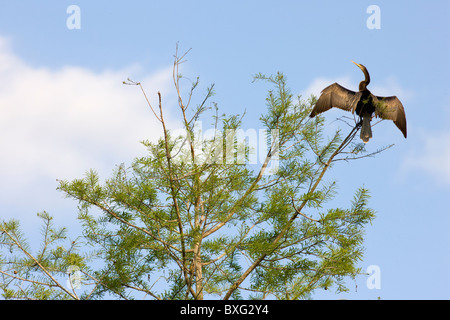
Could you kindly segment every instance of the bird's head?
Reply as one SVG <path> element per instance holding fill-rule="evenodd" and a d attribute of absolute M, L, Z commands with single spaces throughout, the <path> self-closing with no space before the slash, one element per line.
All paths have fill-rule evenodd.
<path fill-rule="evenodd" d="M 361 81 L 359 85 L 359 91 L 367 90 L 366 89 L 367 86 L 370 82 L 370 76 L 365 66 L 361 64 L 355 63 L 357 62 L 351 61 L 361 69 L 365 76 L 365 80 Z"/>

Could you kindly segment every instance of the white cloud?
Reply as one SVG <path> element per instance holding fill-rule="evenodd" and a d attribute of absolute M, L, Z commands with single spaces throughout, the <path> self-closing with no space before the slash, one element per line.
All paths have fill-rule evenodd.
<path fill-rule="evenodd" d="M 139 87 L 122 85 L 122 81 L 137 71 L 135 65 L 127 69 L 97 72 L 81 67 L 69 66 L 56 70 L 43 67 L 31 67 L 13 53 L 7 40 L 0 36 L 0 195 L 2 203 L 13 201 L 9 198 L 20 198 L 19 192 L 29 193 L 39 187 L 39 183 L 50 180 L 81 177 L 88 168 L 96 168 L 109 174 L 114 165 L 123 162 L 129 163 L 134 157 L 144 153 L 146 149 L 138 142 L 145 139 L 155 140 L 161 133 L 161 127 L 146 103 Z M 165 108 L 165 118 L 172 127 L 174 122 L 170 115 L 170 106 L 175 102 L 172 87 L 172 68 L 168 67 L 150 75 L 145 75 L 138 79 L 143 85 L 153 105 L 157 107 L 156 91 L 161 91 Z"/>
<path fill-rule="evenodd" d="M 397 96 L 405 105 L 405 102 L 410 101 L 414 98 L 414 92 L 413 92 L 402 87 L 399 83 L 396 77 L 392 76 L 388 76 L 390 77 L 385 78 L 383 82 L 374 84 L 371 83 L 369 88 L 371 92 L 378 96 Z"/>
<path fill-rule="evenodd" d="M 412 170 L 420 170 L 428 174 L 437 182 L 445 184 L 450 184 L 450 132 L 446 131 L 442 131 L 434 134 L 423 132 L 419 133 L 420 144 L 419 142 L 420 149 L 416 149 L 409 153 L 408 157 L 404 160 L 404 170 L 408 172 Z"/>
<path fill-rule="evenodd" d="M 346 77 L 331 78 L 327 78 L 321 77 L 314 79 L 311 83 L 305 90 L 301 91 L 302 98 L 309 98 L 312 94 L 319 97 L 322 90 L 328 86 L 336 82 L 343 86 L 352 90 L 351 88 L 357 88 L 357 84 L 351 81 L 350 77 L 346 76 Z"/>

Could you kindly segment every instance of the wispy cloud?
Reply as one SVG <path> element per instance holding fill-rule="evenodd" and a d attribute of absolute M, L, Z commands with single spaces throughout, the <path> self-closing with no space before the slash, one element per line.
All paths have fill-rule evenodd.
<path fill-rule="evenodd" d="M 382 81 L 372 84 L 370 84 L 370 88 L 371 92 L 378 96 L 397 96 L 404 103 L 410 101 L 414 98 L 414 92 L 405 88 L 401 86 L 398 79 L 394 76 L 389 76 Z"/>
<path fill-rule="evenodd" d="M 323 89 L 328 86 L 336 82 L 345 87 L 349 89 L 357 87 L 357 83 L 351 80 L 351 78 L 347 76 L 343 77 L 333 78 L 320 77 L 316 78 L 312 81 L 308 87 L 300 92 L 303 98 L 309 98 L 312 94 L 318 97 Z"/>
<path fill-rule="evenodd" d="M 88 168 L 111 170 L 113 164 L 128 161 L 145 151 L 139 141 L 146 139 L 156 139 L 161 133 L 160 125 L 149 109 L 141 92 L 138 87 L 122 85 L 122 81 L 134 73 L 138 67 L 134 66 L 124 70 L 111 70 L 98 73 L 82 67 L 69 66 L 56 70 L 43 67 L 34 67 L 29 65 L 14 54 L 8 41 L 0 37 L 0 189 L 1 199 L 4 203 L 12 195 L 20 191 L 22 194 L 37 188 L 42 179 L 71 178 L 80 177 Z M 167 108 L 165 118 L 171 123 L 170 110 L 167 105 L 175 101 L 172 92 L 171 67 L 149 75 L 144 75 L 139 79 L 142 83 L 155 106 L 157 102 L 156 95 L 157 91 L 161 91 Z"/>
<path fill-rule="evenodd" d="M 423 131 L 418 133 L 418 138 L 421 142 L 417 144 L 421 148 L 416 148 L 410 152 L 404 162 L 404 170 L 408 172 L 412 170 L 419 170 L 427 174 L 434 180 L 441 184 L 450 185 L 450 131 L 443 131 L 435 133 L 425 132 Z"/>

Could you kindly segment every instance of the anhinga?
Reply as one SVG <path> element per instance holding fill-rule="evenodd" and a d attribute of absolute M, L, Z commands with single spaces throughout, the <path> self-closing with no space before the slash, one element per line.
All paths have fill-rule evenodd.
<path fill-rule="evenodd" d="M 370 82 L 370 76 L 365 66 L 352 61 L 361 69 L 365 76 L 365 80 L 360 82 L 359 87 L 359 92 L 355 92 L 347 89 L 336 83 L 329 86 L 322 90 L 321 94 L 317 102 L 310 115 L 311 118 L 318 114 L 326 111 L 333 107 L 339 108 L 356 114 L 360 117 L 361 130 L 360 137 L 366 144 L 372 136 L 372 134 L 370 122 L 374 113 L 376 117 L 383 119 L 393 120 L 395 124 L 403 134 L 406 139 L 407 135 L 407 129 L 405 113 L 403 106 L 399 99 L 395 96 L 383 97 L 373 95 L 366 87 Z"/>

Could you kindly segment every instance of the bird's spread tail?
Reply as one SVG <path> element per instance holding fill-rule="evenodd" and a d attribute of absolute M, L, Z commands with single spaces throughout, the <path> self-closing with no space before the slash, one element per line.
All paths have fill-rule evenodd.
<path fill-rule="evenodd" d="M 360 137 L 364 143 L 367 143 L 372 136 L 372 132 L 370 122 L 371 121 L 370 117 L 365 116 L 362 120 L 362 125 L 360 135 Z"/>

